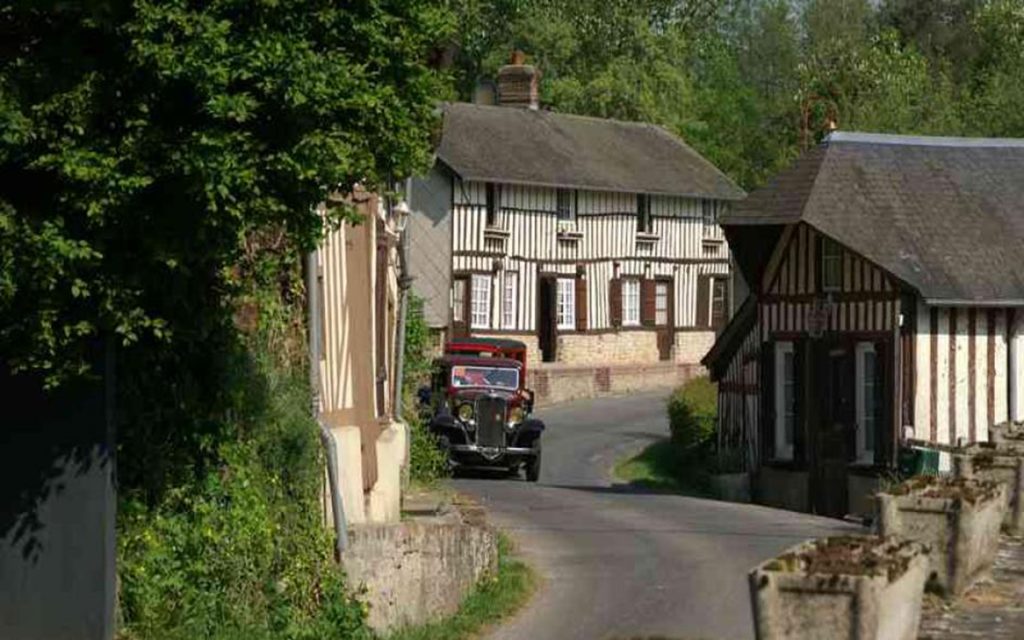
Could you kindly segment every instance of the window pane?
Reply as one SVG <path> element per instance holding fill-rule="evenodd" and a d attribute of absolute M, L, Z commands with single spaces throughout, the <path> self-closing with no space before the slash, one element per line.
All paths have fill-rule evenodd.
<path fill-rule="evenodd" d="M 472 276 L 471 317 L 471 325 L 475 328 L 489 328 L 490 324 L 490 314 L 491 280 L 490 276 L 476 274 Z"/>
<path fill-rule="evenodd" d="M 558 279 L 557 284 L 557 324 L 559 329 L 563 329 L 570 330 L 575 328 L 575 281 L 572 279 Z"/>
<path fill-rule="evenodd" d="M 566 189 L 559 189 L 557 192 L 557 198 L 556 207 L 557 217 L 559 221 L 572 221 L 574 218 L 572 208 L 572 201 L 573 191 Z"/>
<path fill-rule="evenodd" d="M 715 201 L 706 199 L 701 201 L 702 209 L 702 215 L 703 221 L 706 226 L 711 226 L 717 224 L 717 204 Z"/>
<path fill-rule="evenodd" d="M 623 325 L 635 326 L 640 324 L 640 285 L 639 280 L 633 279 L 625 279 L 622 284 L 622 299 Z"/>
<path fill-rule="evenodd" d="M 502 309 L 502 327 L 508 329 L 516 329 L 517 290 L 517 278 L 518 274 L 514 272 L 506 272 L 504 275 L 504 285 Z"/>
<path fill-rule="evenodd" d="M 656 293 L 655 324 L 663 326 L 668 324 L 668 284 L 660 282 L 656 284 Z"/>

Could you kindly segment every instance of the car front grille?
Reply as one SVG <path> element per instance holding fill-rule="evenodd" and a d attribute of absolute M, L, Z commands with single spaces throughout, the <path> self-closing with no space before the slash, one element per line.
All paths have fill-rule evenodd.
<path fill-rule="evenodd" d="M 477 399 L 475 410 L 477 421 L 477 442 L 478 446 L 495 447 L 505 447 L 504 432 L 507 404 L 505 399 L 492 396 L 484 396 Z"/>

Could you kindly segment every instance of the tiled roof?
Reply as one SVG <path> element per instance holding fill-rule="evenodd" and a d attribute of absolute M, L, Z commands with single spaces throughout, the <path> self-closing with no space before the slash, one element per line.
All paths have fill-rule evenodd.
<path fill-rule="evenodd" d="M 918 290 L 928 301 L 969 304 L 1024 304 L 1024 140 L 920 137 L 836 132 L 722 217 L 723 227 L 805 222 L 872 261 Z"/>
<path fill-rule="evenodd" d="M 735 200 L 743 197 L 745 193 L 725 175 L 676 136 L 655 125 L 579 116 L 522 108 L 485 106 L 465 103 L 451 103 L 444 106 L 444 126 L 438 157 L 463 179 L 625 192 L 677 195 L 716 199 Z"/>

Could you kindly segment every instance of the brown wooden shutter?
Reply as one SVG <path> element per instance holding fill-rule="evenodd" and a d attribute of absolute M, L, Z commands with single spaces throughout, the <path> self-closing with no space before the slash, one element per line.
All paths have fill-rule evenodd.
<path fill-rule="evenodd" d="M 654 280 L 645 278 L 641 282 L 641 324 L 644 326 L 654 326 L 656 313 L 656 289 Z"/>
<path fill-rule="evenodd" d="M 696 312 L 696 326 L 701 327 L 710 327 L 711 323 L 710 318 L 710 295 L 711 279 L 709 275 L 699 275 L 697 279 Z"/>
<path fill-rule="evenodd" d="M 586 331 L 588 328 L 588 321 L 587 312 L 588 308 L 587 287 L 587 281 L 581 274 L 576 277 L 575 283 L 576 317 L 576 327 L 577 331 Z"/>
<path fill-rule="evenodd" d="M 612 327 L 622 327 L 622 282 L 621 278 L 612 278 L 609 284 L 609 304 L 610 322 Z"/>

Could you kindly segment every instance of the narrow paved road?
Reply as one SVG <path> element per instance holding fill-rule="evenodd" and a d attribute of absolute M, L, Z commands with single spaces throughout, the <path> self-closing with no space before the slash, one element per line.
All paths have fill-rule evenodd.
<path fill-rule="evenodd" d="M 636 493 L 615 488 L 609 476 L 614 460 L 668 434 L 663 395 L 648 394 L 581 402 L 538 411 L 548 424 L 544 444 L 544 464 L 540 483 L 501 479 L 458 479 L 455 488 L 473 496 L 489 509 L 491 521 L 510 533 L 524 556 L 541 573 L 543 584 L 529 605 L 513 620 L 491 633 L 493 640 L 600 640 L 658 635 L 670 638 L 719 640 L 753 638 L 745 572 L 760 561 L 805 538 L 855 529 L 838 521 L 765 508 L 678 496 Z"/>

